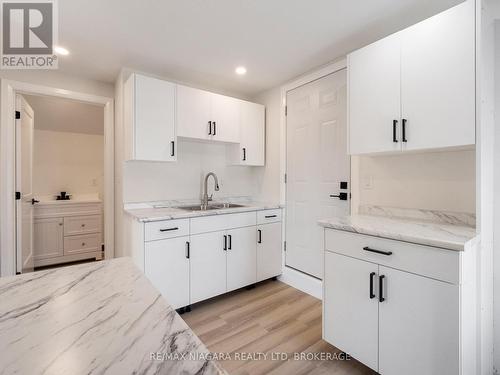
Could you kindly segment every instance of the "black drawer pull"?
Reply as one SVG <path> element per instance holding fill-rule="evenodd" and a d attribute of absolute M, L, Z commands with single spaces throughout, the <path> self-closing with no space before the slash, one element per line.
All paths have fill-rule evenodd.
<path fill-rule="evenodd" d="M 212 135 L 212 121 L 209 121 L 208 124 L 209 126 L 209 130 L 208 135 Z"/>
<path fill-rule="evenodd" d="M 213 121 L 213 134 L 215 137 L 216 133 L 216 123 L 217 122 Z"/>
<path fill-rule="evenodd" d="M 407 142 L 406 135 L 406 127 L 407 119 L 402 119 L 402 142 Z"/>
<path fill-rule="evenodd" d="M 188 241 L 186 241 L 186 258 L 189 259 L 190 259 L 190 242 Z"/>
<path fill-rule="evenodd" d="M 228 235 L 229 242 L 228 249 L 228 250 L 232 250 L 232 235 Z"/>
<path fill-rule="evenodd" d="M 383 295 L 383 280 L 385 279 L 385 275 L 380 275 L 379 278 L 379 302 L 384 302 L 385 300 L 384 296 Z"/>
<path fill-rule="evenodd" d="M 172 157 L 175 156 L 175 141 L 171 141 L 171 155 Z"/>
<path fill-rule="evenodd" d="M 178 230 L 180 228 L 176 227 L 174 227 L 170 228 L 160 229 L 160 232 L 165 232 Z"/>
<path fill-rule="evenodd" d="M 258 243 L 261 244 L 262 242 L 262 230 L 258 229 Z"/>
<path fill-rule="evenodd" d="M 266 215 L 265 218 L 275 218 L 278 216 L 276 215 Z"/>
<path fill-rule="evenodd" d="M 376 274 L 375 272 L 371 272 L 370 275 L 370 284 L 369 295 L 370 299 L 376 298 L 375 297 L 375 295 L 373 291 L 374 283 L 374 277 Z"/>
<path fill-rule="evenodd" d="M 381 250 L 373 249 L 369 247 L 363 247 L 363 250 L 375 253 L 384 255 L 389 256 L 393 254 L 392 251 L 385 251 Z"/>
<path fill-rule="evenodd" d="M 393 142 L 396 143 L 398 142 L 397 137 L 397 128 L 398 120 L 393 120 Z"/>
<path fill-rule="evenodd" d="M 224 237 L 224 243 L 223 250 L 226 251 L 227 251 L 227 235 L 222 236 Z"/>
<path fill-rule="evenodd" d="M 246 148 L 243 148 L 243 161 L 246 161 Z"/>

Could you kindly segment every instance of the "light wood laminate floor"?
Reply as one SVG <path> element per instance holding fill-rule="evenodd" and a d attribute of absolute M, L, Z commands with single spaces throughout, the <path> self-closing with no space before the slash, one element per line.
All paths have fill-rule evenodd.
<path fill-rule="evenodd" d="M 334 353 L 341 355 L 339 350 L 322 340 L 321 335 L 322 314 L 321 301 L 311 296 L 278 281 L 271 280 L 259 284 L 252 290 L 243 289 L 194 305 L 192 311 L 181 316 L 213 353 L 231 353 L 231 359 L 218 361 L 229 374 L 251 375 L 266 374 L 284 374 L 288 375 L 303 374 L 376 374 L 371 370 L 353 359 L 345 360 L 293 360 L 293 353 Z M 267 353 L 268 359 L 255 360 L 235 359 L 236 353 Z M 288 353 L 290 360 L 270 360 L 271 353 Z"/>

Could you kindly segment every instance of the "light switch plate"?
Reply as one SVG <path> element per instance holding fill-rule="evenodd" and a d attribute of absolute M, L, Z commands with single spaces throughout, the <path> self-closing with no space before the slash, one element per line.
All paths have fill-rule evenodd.
<path fill-rule="evenodd" d="M 364 190 L 368 190 L 373 189 L 373 176 L 364 176 L 362 179 L 362 187 Z"/>

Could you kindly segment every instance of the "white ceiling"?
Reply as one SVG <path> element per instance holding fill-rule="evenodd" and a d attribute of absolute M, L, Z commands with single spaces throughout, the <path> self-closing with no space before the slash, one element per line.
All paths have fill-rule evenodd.
<path fill-rule="evenodd" d="M 120 68 L 124 66 L 198 85 L 249 96 L 278 85 L 309 70 L 327 63 L 351 51 L 439 12 L 461 2 L 461 0 L 160 0 L 72 0 L 59 2 L 59 44 L 69 49 L 72 55 L 61 58 L 59 66 L 62 71 L 106 82 L 114 82 Z M 245 77 L 236 76 L 234 70 L 237 65 L 245 65 L 249 71 Z"/>
<path fill-rule="evenodd" d="M 23 95 L 33 109 L 35 121 L 35 129 L 88 134 L 103 135 L 104 129 L 104 112 L 103 107 L 56 97 L 42 96 Z"/>

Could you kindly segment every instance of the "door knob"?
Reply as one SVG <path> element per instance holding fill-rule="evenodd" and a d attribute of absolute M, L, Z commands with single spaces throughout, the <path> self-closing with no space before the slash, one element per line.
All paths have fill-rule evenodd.
<path fill-rule="evenodd" d="M 33 205 L 40 202 L 38 201 L 40 200 L 37 200 L 34 198 L 33 197 L 31 201 L 32 205 Z"/>
<path fill-rule="evenodd" d="M 341 192 L 337 195 L 330 195 L 331 198 L 339 198 L 339 200 L 347 200 L 347 193 L 343 192 Z"/>

